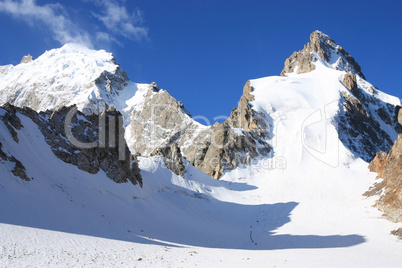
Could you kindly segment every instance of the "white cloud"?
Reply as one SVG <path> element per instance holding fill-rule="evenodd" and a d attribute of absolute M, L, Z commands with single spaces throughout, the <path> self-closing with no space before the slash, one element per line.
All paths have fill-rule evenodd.
<path fill-rule="evenodd" d="M 103 44 L 103 48 L 108 50 L 110 47 L 108 46 L 112 43 L 115 43 L 119 45 L 120 46 L 122 46 L 122 43 L 114 37 L 109 34 L 110 33 L 102 32 L 97 32 L 95 38 L 96 38 L 96 42 L 99 43 Z"/>
<path fill-rule="evenodd" d="M 4 0 L 0 2 L 0 12 L 8 13 L 16 18 L 24 20 L 30 24 L 39 21 L 45 24 L 51 31 L 55 40 L 62 44 L 68 43 L 70 42 L 83 44 L 89 47 L 93 47 L 90 36 L 87 32 L 81 29 L 66 17 L 64 9 L 61 4 L 48 4 L 40 6 L 33 0 L 24 0 L 18 1 Z"/>
<path fill-rule="evenodd" d="M 104 25 L 104 29 L 98 29 L 94 32 L 88 32 L 72 21 L 69 17 L 67 12 L 60 3 L 39 5 L 35 0 L 0 0 L 0 12 L 12 15 L 15 18 L 20 19 L 33 26 L 39 22 L 44 24 L 51 32 L 53 38 L 61 44 L 70 43 L 79 43 L 91 48 L 96 44 L 98 45 L 108 46 L 112 43 L 123 45 L 118 39 L 122 37 L 135 41 L 139 41 L 143 39 L 147 39 L 148 31 L 146 28 L 137 25 L 142 23 L 142 15 L 140 11 L 129 12 L 122 2 L 118 2 L 114 0 L 83 0 L 93 2 L 101 11 L 97 12 L 91 12 L 95 18 L 99 19 Z"/>
<path fill-rule="evenodd" d="M 148 30 L 143 27 L 135 25 L 143 22 L 141 11 L 137 10 L 130 13 L 127 11 L 126 7 L 114 0 L 93 0 L 98 6 L 102 7 L 102 12 L 98 13 L 93 12 L 92 14 L 103 23 L 108 30 L 114 33 L 117 33 L 129 39 L 138 41 L 142 39 L 146 39 L 148 35 Z"/>

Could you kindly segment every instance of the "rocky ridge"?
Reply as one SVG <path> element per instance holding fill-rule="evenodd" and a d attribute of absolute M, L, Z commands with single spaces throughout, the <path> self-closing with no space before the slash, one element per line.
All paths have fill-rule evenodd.
<path fill-rule="evenodd" d="M 190 145 L 184 149 L 184 155 L 191 164 L 200 169 L 212 177 L 218 179 L 223 176 L 225 170 L 232 170 L 239 166 L 248 164 L 255 158 L 267 156 L 271 152 L 272 148 L 267 141 L 269 140 L 269 126 L 265 117 L 260 113 L 253 110 L 250 104 L 254 99 L 252 93 L 253 89 L 248 81 L 243 90 L 243 94 L 239 102 L 238 107 L 232 109 L 230 116 L 222 124 L 216 123 L 211 127 L 200 132 Z"/>
<path fill-rule="evenodd" d="M 161 155 L 165 160 L 166 166 L 179 175 L 183 175 L 186 169 L 182 158 L 212 177 L 217 179 L 221 178 L 226 170 L 231 170 L 240 165 L 249 163 L 251 159 L 269 154 L 271 148 L 266 141 L 268 137 L 265 128 L 266 124 L 262 116 L 253 111 L 249 103 L 252 99 L 252 87 L 247 83 L 238 107 L 233 109 L 229 118 L 221 124 L 217 123 L 211 126 L 204 126 L 192 119 L 190 113 L 184 108 L 183 104 L 175 99 L 166 90 L 160 90 L 154 83 L 144 94 L 144 100 L 142 104 L 132 111 L 127 137 L 130 142 L 130 150 L 135 154 L 146 156 Z"/>
<path fill-rule="evenodd" d="M 310 35 L 310 42 L 306 44 L 302 50 L 295 52 L 285 61 L 285 66 L 281 73 L 281 76 L 286 76 L 286 74 L 295 72 L 298 73 L 304 73 L 312 71 L 315 69 L 314 63 L 317 59 L 314 53 L 324 61 L 330 67 L 337 70 L 342 70 L 352 74 L 356 74 L 365 79 L 365 78 L 358 63 L 340 46 L 335 43 L 335 41 L 325 34 L 317 30 Z"/>
<path fill-rule="evenodd" d="M 401 130 L 400 125 L 397 119 L 397 112 L 400 106 L 384 102 L 377 98 L 375 94 L 376 90 L 373 86 L 369 85 L 360 77 L 350 73 L 346 73 L 342 78 L 342 82 L 346 90 L 342 91 L 343 111 L 337 116 L 339 137 L 343 144 L 353 152 L 357 156 L 369 162 L 373 159 L 377 151 L 387 151 L 392 147 L 393 141 Z M 388 133 L 381 127 L 381 123 L 389 129 Z"/>

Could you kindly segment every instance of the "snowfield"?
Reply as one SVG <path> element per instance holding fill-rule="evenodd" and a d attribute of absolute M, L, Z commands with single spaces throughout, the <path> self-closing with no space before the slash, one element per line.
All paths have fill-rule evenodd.
<path fill-rule="evenodd" d="M 382 219 L 381 213 L 372 207 L 376 197 L 367 199 L 361 195 L 374 183 L 376 174 L 368 172 L 367 163 L 352 157 L 340 143 L 339 155 L 343 157 L 338 167 L 332 167 L 305 151 L 300 134 L 300 129 L 295 127 L 300 120 L 285 120 L 277 133 L 276 154 L 270 163 L 262 159 L 250 165 L 227 173 L 221 181 L 216 181 L 190 165 L 185 178 L 181 178 L 165 168 L 160 158 L 139 158 L 144 185 L 142 189 L 129 183 L 115 184 L 103 172 L 93 175 L 61 161 L 53 154 L 37 126 L 27 117 L 19 115 L 24 127 L 18 132 L 19 143 L 14 142 L 5 125 L 1 123 L 0 134 L 3 151 L 13 155 L 23 163 L 32 181 L 26 182 L 12 175 L 9 161 L 1 162 L 0 201 L 0 267 L 36 267 L 40 266 L 97 267 L 179 267 L 198 266 L 243 267 L 247 265 L 263 267 L 340 267 L 400 267 L 402 243 L 388 232 L 402 226 Z M 275 167 L 275 157 L 282 157 L 283 164 Z M 297 115 L 289 113 L 287 119 Z M 293 138 L 290 143 L 286 139 Z"/>

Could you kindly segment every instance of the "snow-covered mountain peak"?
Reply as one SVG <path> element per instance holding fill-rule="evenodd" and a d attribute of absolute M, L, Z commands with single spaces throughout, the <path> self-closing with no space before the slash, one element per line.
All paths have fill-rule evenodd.
<path fill-rule="evenodd" d="M 103 50 L 91 50 L 81 45 L 69 43 L 60 48 L 47 51 L 36 59 L 31 61 L 26 61 L 15 66 L 9 65 L 0 67 L 0 89 L 2 93 L 0 97 L 0 105 L 9 102 L 14 105 L 21 107 L 27 106 L 37 111 L 56 110 L 64 106 L 77 105 L 78 109 L 88 113 L 97 112 L 99 106 L 104 107 L 109 106 L 115 97 L 124 88 L 130 83 L 126 74 L 119 66 L 116 62 L 113 55 Z"/>
<path fill-rule="evenodd" d="M 111 72 L 115 71 L 118 66 L 112 53 L 107 52 L 104 50 L 93 50 L 79 44 L 69 43 L 59 48 L 50 50 L 46 52 L 33 61 L 33 65 L 39 67 L 52 66 L 54 69 L 53 73 L 63 71 L 63 72 L 72 71 L 75 69 L 86 67 L 81 73 L 73 73 L 77 75 L 87 73 L 98 74 L 105 70 Z"/>
<path fill-rule="evenodd" d="M 90 49 L 80 44 L 72 43 L 67 43 L 61 47 L 47 51 L 38 58 L 55 58 L 67 56 L 73 56 L 73 59 L 80 57 L 88 59 L 96 59 L 99 61 L 103 60 L 106 61 L 110 61 L 114 63 L 114 57 L 112 53 L 107 52 L 104 50 L 96 50 Z"/>
<path fill-rule="evenodd" d="M 318 151 L 319 147 L 323 152 L 327 152 L 328 140 L 328 136 L 331 131 L 334 138 L 328 143 L 335 144 L 342 143 L 345 149 L 342 153 L 335 148 L 332 160 L 337 163 L 341 160 L 348 162 L 350 154 L 369 162 L 375 155 L 377 151 L 388 151 L 401 130 L 396 115 L 401 106 L 401 100 L 380 91 L 364 79 L 361 73 L 356 73 L 357 64 L 352 65 L 353 61 L 346 58 L 344 50 L 337 45 L 327 36 L 319 32 L 314 32 L 311 36 L 311 43 L 307 44 L 303 50 L 294 54 L 286 61 L 290 71 L 284 76 L 275 76 L 256 79 L 250 81 L 254 98 L 251 103 L 254 110 L 265 115 L 274 127 L 275 144 L 274 151 L 277 155 L 285 155 L 289 153 L 285 158 L 290 159 L 298 152 L 301 156 L 305 150 Z M 296 158 L 295 162 L 302 161 Z M 320 125 L 321 129 L 316 127 Z"/>
<path fill-rule="evenodd" d="M 337 70 L 343 71 L 357 75 L 365 79 L 363 74 L 359 65 L 349 53 L 348 53 L 332 39 L 327 35 L 317 30 L 310 35 L 310 42 L 305 45 L 303 49 L 298 52 L 294 52 L 285 62 L 285 66 L 281 74 L 283 76 L 293 72 L 298 73 L 306 73 L 315 69 L 314 63 L 320 58 L 325 62 L 326 67 Z"/>

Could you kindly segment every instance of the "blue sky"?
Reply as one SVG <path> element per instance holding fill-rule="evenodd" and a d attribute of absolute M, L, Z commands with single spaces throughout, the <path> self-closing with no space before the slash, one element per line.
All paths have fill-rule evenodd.
<path fill-rule="evenodd" d="M 114 53 L 117 61 L 126 72 L 132 81 L 148 83 L 155 81 L 160 87 L 169 91 L 176 99 L 180 100 L 193 115 L 204 115 L 212 121 L 217 116 L 228 116 L 232 108 L 236 106 L 242 92 L 243 85 L 249 79 L 280 74 L 285 60 L 294 51 L 300 50 L 309 40 L 310 33 L 317 29 L 327 34 L 353 56 L 361 66 L 367 80 L 385 92 L 402 98 L 402 55 L 399 51 L 402 43 L 402 2 L 397 0 L 375 1 L 273 1 L 207 0 L 203 1 L 177 0 L 165 1 L 139 0 L 135 1 L 107 0 L 76 0 L 64 1 L 26 0 L 20 1 L 0 0 L 0 65 L 18 64 L 22 56 L 29 53 L 35 58 L 47 50 L 58 47 L 67 42 L 82 42 L 96 49 L 105 49 Z"/>

